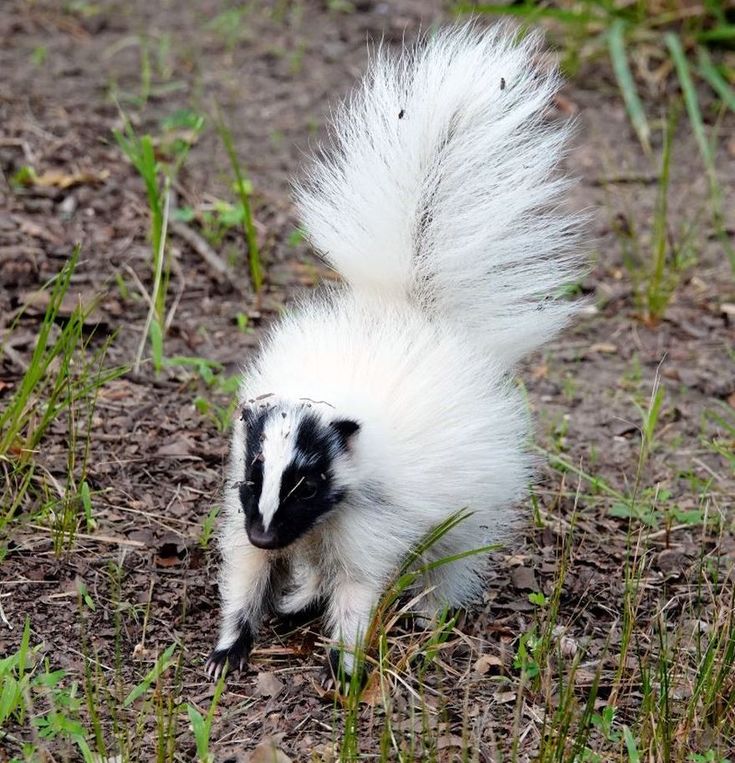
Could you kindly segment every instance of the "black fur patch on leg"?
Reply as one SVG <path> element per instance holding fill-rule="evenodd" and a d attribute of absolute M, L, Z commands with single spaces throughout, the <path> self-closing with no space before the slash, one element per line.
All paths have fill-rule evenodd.
<path fill-rule="evenodd" d="M 247 664 L 253 641 L 252 629 L 246 620 L 240 623 L 240 631 L 238 637 L 229 647 L 221 649 L 215 649 L 208 658 L 206 665 L 207 674 L 214 680 L 218 679 L 225 667 L 231 672 L 244 669 Z"/>
<path fill-rule="evenodd" d="M 342 662 L 340 649 L 335 648 L 329 648 L 325 667 L 322 673 L 322 678 L 321 683 L 324 688 L 337 690 L 341 693 L 345 694 L 355 679 L 358 679 L 358 690 L 362 690 L 366 686 L 369 673 L 363 658 L 356 662 L 355 668 L 360 674 L 356 676 L 347 672 L 346 666 Z"/>
<path fill-rule="evenodd" d="M 316 599 L 304 608 L 296 612 L 279 614 L 280 622 L 283 630 L 288 631 L 294 630 L 303 626 L 322 616 L 324 612 L 325 602 L 321 599 Z"/>
<path fill-rule="evenodd" d="M 331 648 L 328 650 L 327 661 L 327 665 L 331 672 L 334 679 L 337 680 L 341 678 L 350 678 L 344 671 L 344 667 L 341 663 L 340 652 L 337 648 Z"/>

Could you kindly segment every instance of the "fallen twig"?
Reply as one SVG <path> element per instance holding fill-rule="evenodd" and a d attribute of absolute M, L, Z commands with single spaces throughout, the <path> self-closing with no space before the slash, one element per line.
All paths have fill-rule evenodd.
<path fill-rule="evenodd" d="M 236 290 L 242 293 L 246 291 L 234 272 L 230 269 L 224 261 L 206 241 L 203 237 L 190 227 L 179 221 L 171 221 L 170 226 L 171 232 L 189 244 L 202 258 L 213 273 L 217 281 L 227 280 Z"/>

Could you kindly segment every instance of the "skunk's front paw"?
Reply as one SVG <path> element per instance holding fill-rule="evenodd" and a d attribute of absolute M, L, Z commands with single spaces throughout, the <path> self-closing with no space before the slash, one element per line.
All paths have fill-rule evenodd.
<path fill-rule="evenodd" d="M 253 642 L 250 626 L 246 623 L 241 628 L 238 637 L 232 644 L 225 646 L 218 644 L 209 657 L 205 667 L 207 673 L 210 678 L 217 681 L 227 666 L 228 672 L 236 670 L 242 671 L 246 667 Z"/>

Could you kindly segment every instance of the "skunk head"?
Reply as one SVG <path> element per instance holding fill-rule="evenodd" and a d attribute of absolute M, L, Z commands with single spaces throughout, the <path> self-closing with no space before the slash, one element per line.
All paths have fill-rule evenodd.
<path fill-rule="evenodd" d="M 256 403 L 243 409 L 242 418 L 245 428 L 245 472 L 239 485 L 239 496 L 245 519 L 245 527 L 251 543 L 259 548 L 276 549 L 284 548 L 305 534 L 343 500 L 348 489 L 352 441 L 359 429 L 359 424 L 353 420 L 327 417 L 309 404 Z"/>

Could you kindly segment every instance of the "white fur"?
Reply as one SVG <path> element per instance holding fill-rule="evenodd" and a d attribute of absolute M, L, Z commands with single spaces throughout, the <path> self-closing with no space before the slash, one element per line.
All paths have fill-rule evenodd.
<path fill-rule="evenodd" d="M 268 421 L 264 434 L 262 452 L 263 456 L 264 474 L 262 491 L 259 503 L 259 509 L 264 521 L 264 527 L 266 531 L 279 505 L 279 499 L 283 466 L 289 462 L 293 456 L 297 425 L 296 411 L 284 411 L 285 416 L 279 415 Z"/>
<path fill-rule="evenodd" d="M 547 301 L 542 317 L 536 312 L 539 301 L 553 296 L 574 274 L 574 258 L 569 257 L 577 221 L 553 211 L 565 183 L 554 175 L 569 127 L 544 123 L 544 113 L 559 85 L 557 73 L 536 66 L 541 36 L 532 33 L 517 44 L 515 32 L 503 25 L 481 32 L 470 25 L 448 30 L 394 59 L 381 49 L 375 57 L 361 87 L 333 120 L 337 147 L 329 160 L 318 163 L 298 197 L 301 215 L 315 245 L 352 287 L 415 302 L 442 320 L 451 321 L 461 332 L 473 331 L 475 343 L 508 365 L 543 343 L 561 327 L 573 307 L 567 302 Z"/>
<path fill-rule="evenodd" d="M 244 372 L 241 402 L 270 393 L 269 403 L 286 413 L 272 424 L 285 431 L 264 441 L 264 487 L 259 510 L 268 522 L 278 506 L 278 475 L 293 447 L 291 438 L 306 398 L 324 421 L 354 418 L 362 426 L 333 470 L 348 497 L 308 534 L 281 552 L 262 552 L 249 545 L 235 485 L 244 474 L 245 424 L 235 421 L 223 534 L 222 587 L 224 622 L 218 646 L 224 648 L 235 639 L 234 624 L 243 612 L 256 628 L 262 612 L 269 566 L 276 557 L 291 564 L 291 580 L 281 602 L 285 612 L 325 596 L 330 635 L 350 647 L 360 642 L 376 602 L 407 553 L 424 535 L 458 509 L 475 512 L 429 551 L 430 558 L 441 558 L 496 541 L 506 533 L 530 475 L 527 415 L 522 397 L 508 377 L 512 364 L 559 330 L 574 307 L 556 294 L 576 271 L 570 251 L 576 221 L 551 210 L 564 184 L 554 176 L 568 128 L 543 118 L 558 83 L 556 75 L 535 67 L 539 38 L 533 34 L 519 43 L 506 27 L 483 31 L 468 26 L 449 29 L 396 59 L 379 50 L 362 87 L 335 118 L 336 151 L 313 168 L 307 187 L 298 192 L 300 210 L 313 241 L 348 284 L 311 299 L 275 326 L 255 363 Z M 436 570 L 429 578 L 428 608 L 468 603 L 479 591 L 484 558 L 472 556 Z"/>

